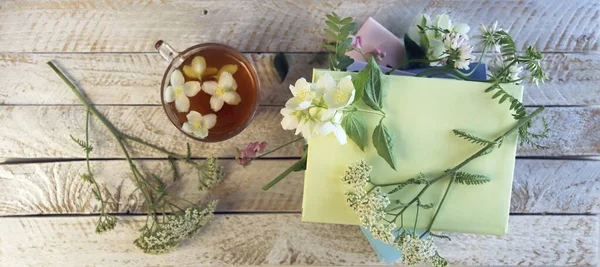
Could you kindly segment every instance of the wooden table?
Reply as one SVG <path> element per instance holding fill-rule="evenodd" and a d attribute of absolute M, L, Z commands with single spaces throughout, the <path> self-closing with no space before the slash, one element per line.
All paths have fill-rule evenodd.
<path fill-rule="evenodd" d="M 600 209 L 600 103 L 600 57 L 599 53 L 600 3 L 596 0 L 566 1 L 445 1 L 197 1 L 49 1 L 4 1 L 0 6 L 0 163 L 0 266 L 99 265 L 250 265 L 259 264 L 376 265 L 380 263 L 357 227 L 336 225 L 300 223 L 303 173 L 295 173 L 268 192 L 261 192 L 260 187 L 300 156 L 301 147 L 289 147 L 244 169 L 233 163 L 234 149 L 254 140 L 265 140 L 274 145 L 292 140 L 293 132 L 281 130 L 279 110 L 289 96 L 287 85 L 301 76 L 310 77 L 312 67 L 323 67 L 326 63 L 313 60 L 315 52 L 322 52 L 324 17 L 331 10 L 362 22 L 370 15 L 399 36 L 417 14 L 449 12 L 454 21 L 468 22 L 475 31 L 478 24 L 497 20 L 514 35 L 520 49 L 531 43 L 544 52 L 546 66 L 551 80 L 538 88 L 527 85 L 524 103 L 530 107 L 547 105 L 545 115 L 552 127 L 547 150 L 520 148 L 517 155 L 509 231 L 506 237 L 454 234 L 452 242 L 438 242 L 442 253 L 454 265 L 598 265 L 598 213 Z M 222 156 L 229 175 L 212 193 L 220 199 L 217 216 L 202 233 L 167 255 L 151 256 L 140 253 L 132 244 L 143 216 L 142 200 L 135 194 L 123 156 L 107 131 L 96 122 L 92 123 L 93 157 L 92 167 L 98 179 L 116 201 L 109 210 L 120 215 L 121 222 L 114 231 L 100 235 L 93 232 L 99 203 L 93 199 L 90 186 L 78 178 L 84 171 L 83 152 L 70 140 L 69 135 L 84 136 L 85 108 L 44 62 L 53 59 L 71 76 L 105 115 L 122 131 L 184 154 L 186 138 L 170 125 L 160 106 L 159 85 L 166 64 L 154 50 L 154 42 L 162 38 L 178 49 L 209 41 L 226 43 L 243 51 L 256 67 L 262 83 L 259 112 L 247 130 L 231 140 L 217 144 L 193 143 L 192 151 L 197 157 Z M 164 173 L 169 171 L 164 155 L 145 148 L 135 147 L 137 161 L 153 172 Z M 285 52 L 291 66 L 287 79 L 281 85 L 272 64 L 274 53 Z M 198 200 L 206 196 L 197 191 L 191 170 L 185 170 L 179 191 L 187 198 Z"/>

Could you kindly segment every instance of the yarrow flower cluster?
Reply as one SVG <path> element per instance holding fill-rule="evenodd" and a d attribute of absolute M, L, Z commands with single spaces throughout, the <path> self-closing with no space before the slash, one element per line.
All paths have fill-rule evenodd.
<path fill-rule="evenodd" d="M 438 253 L 437 247 L 430 236 L 421 240 L 417 234 L 407 234 L 405 235 L 401 235 L 394 244 L 397 248 L 401 250 L 402 254 L 401 258 L 403 262 L 410 265 L 425 264 L 430 263 L 437 267 L 444 267 L 448 265 L 445 259 L 442 258 Z"/>
<path fill-rule="evenodd" d="M 336 82 L 331 75 L 326 73 L 319 78 L 316 83 L 309 83 L 303 78 L 298 79 L 295 84 L 290 86 L 293 97 L 287 101 L 286 106 L 280 111 L 284 117 L 281 123 L 283 129 L 290 130 L 295 130 L 296 134 L 301 134 L 308 139 L 321 135 L 327 135 L 333 133 L 341 145 L 347 144 L 347 136 L 341 125 L 342 118 L 346 107 L 353 103 L 355 94 L 355 89 L 350 76 L 345 77 Z"/>
<path fill-rule="evenodd" d="M 216 206 L 217 201 L 212 201 L 203 208 L 195 207 L 191 207 L 179 214 L 168 216 L 168 221 L 161 223 L 155 223 L 152 229 L 143 229 L 140 237 L 134 241 L 134 244 L 144 252 L 152 254 L 162 254 L 177 246 L 184 238 L 188 238 L 192 236 L 208 223 L 213 216 L 213 212 Z"/>
<path fill-rule="evenodd" d="M 351 208 L 359 215 L 360 222 L 362 226 L 368 228 L 371 235 L 375 238 L 387 244 L 391 244 L 395 247 L 402 251 L 402 262 L 409 265 L 430 263 L 436 266 L 445 267 L 447 264 L 446 260 L 438 254 L 437 248 L 430 236 L 420 239 L 418 235 L 412 231 L 402 228 L 398 228 L 394 220 L 385 219 L 388 214 L 385 209 L 390 205 L 390 201 L 388 193 L 382 191 L 380 186 L 370 185 L 374 186 L 369 189 L 372 167 L 364 160 L 360 160 L 348 166 L 347 170 L 341 180 L 350 186 L 350 190 L 345 193 L 347 202 Z"/>
<path fill-rule="evenodd" d="M 385 209 L 390 203 L 388 194 L 383 192 L 380 187 L 376 187 L 372 188 L 367 191 L 365 188 L 370 178 L 370 172 L 372 168 L 363 159 L 349 166 L 342 180 L 351 186 L 350 190 L 346 192 L 347 202 L 349 205 L 359 216 L 362 226 L 371 228 L 376 226 L 386 216 Z"/>
<path fill-rule="evenodd" d="M 219 165 L 216 157 L 208 157 L 205 161 L 203 170 L 201 170 L 202 175 L 200 176 L 199 185 L 199 190 L 207 190 L 212 188 L 224 178 L 225 174 L 224 167 Z"/>

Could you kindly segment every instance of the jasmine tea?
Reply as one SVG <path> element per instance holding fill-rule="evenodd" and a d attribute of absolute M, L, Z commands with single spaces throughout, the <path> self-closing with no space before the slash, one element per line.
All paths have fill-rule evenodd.
<path fill-rule="evenodd" d="M 178 55 L 173 56 L 172 48 L 160 40 L 156 45 L 157 50 L 168 60 L 171 56 L 171 64 L 163 79 L 161 93 L 165 112 L 175 126 L 192 138 L 204 141 L 213 142 L 225 140 L 234 136 L 243 130 L 251 120 L 257 108 L 259 80 L 252 66 L 246 58 L 234 49 L 220 44 L 204 44 L 192 47 Z"/>

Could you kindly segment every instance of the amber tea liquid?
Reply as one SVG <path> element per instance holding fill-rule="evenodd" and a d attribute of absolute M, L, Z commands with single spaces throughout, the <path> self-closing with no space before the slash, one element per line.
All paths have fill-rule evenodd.
<path fill-rule="evenodd" d="M 207 68 L 215 68 L 219 69 L 225 65 L 230 64 L 234 64 L 238 66 L 238 70 L 232 75 L 238 86 L 236 91 L 241 96 L 241 102 L 237 105 L 230 105 L 225 103 L 221 109 L 216 112 L 211 109 L 209 101 L 212 96 L 201 90 L 196 96 L 190 98 L 190 111 L 195 110 L 203 115 L 212 113 L 217 115 L 217 121 L 215 126 L 209 130 L 209 134 L 203 141 L 219 141 L 227 139 L 233 135 L 237 134 L 241 129 L 245 127 L 255 110 L 257 103 L 258 92 L 257 87 L 258 83 L 250 70 L 251 66 L 246 65 L 239 57 L 242 55 L 232 53 L 228 49 L 216 48 L 207 48 L 195 53 L 186 56 L 186 61 L 179 67 L 180 71 L 184 65 L 190 65 L 194 57 L 201 56 L 205 58 Z M 166 110 L 169 116 L 179 129 L 187 121 L 186 112 L 178 112 L 175 107 L 175 102 L 167 104 Z M 208 81 L 217 81 L 211 76 L 205 76 L 201 82 Z M 185 81 L 198 81 L 198 79 L 188 77 L 184 74 Z"/>

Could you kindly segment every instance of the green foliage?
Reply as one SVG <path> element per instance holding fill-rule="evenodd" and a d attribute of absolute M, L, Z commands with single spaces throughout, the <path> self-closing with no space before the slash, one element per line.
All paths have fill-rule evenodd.
<path fill-rule="evenodd" d="M 280 52 L 279 52 L 275 55 L 273 64 L 279 76 L 281 84 L 284 81 L 288 73 L 289 69 L 289 65 L 286 57 L 284 53 Z"/>
<path fill-rule="evenodd" d="M 168 156 L 168 162 L 171 168 L 172 168 L 173 174 L 173 181 L 176 181 L 180 179 L 181 178 L 180 175 L 178 168 L 176 159 L 170 156 Z"/>
<path fill-rule="evenodd" d="M 93 146 L 89 145 L 85 140 L 83 140 L 76 138 L 72 135 L 69 135 L 71 139 L 81 147 L 84 151 L 84 152 L 89 153 L 93 151 Z"/>
<path fill-rule="evenodd" d="M 389 165 L 392 169 L 396 170 L 395 159 L 394 147 L 393 143 L 393 139 L 391 135 L 387 129 L 385 125 L 382 124 L 382 120 L 375 128 L 373 132 L 372 138 L 373 144 L 376 150 L 378 155 L 384 159 Z"/>
<path fill-rule="evenodd" d="M 510 104 L 509 110 L 513 110 L 514 112 L 513 116 L 516 121 L 526 116 L 526 110 L 524 106 L 518 99 L 514 97 L 509 93 L 504 90 L 498 82 L 495 82 L 489 87 L 484 92 L 489 93 L 495 92 L 491 99 L 495 99 L 500 97 L 499 104 L 501 104 L 508 100 Z"/>
<path fill-rule="evenodd" d="M 520 146 L 527 145 L 539 149 L 547 149 L 547 146 L 539 145 L 537 142 L 542 139 L 546 139 L 548 137 L 547 134 L 549 132 L 549 128 L 546 120 L 542 117 L 541 122 L 542 120 L 542 131 L 538 133 L 533 133 L 529 130 L 532 126 L 532 121 L 527 122 L 526 124 L 520 127 L 518 131 L 520 139 Z"/>
<path fill-rule="evenodd" d="M 445 235 L 441 235 L 441 234 L 439 235 L 432 232 L 430 232 L 429 235 L 436 238 L 440 239 L 444 239 L 448 241 L 451 241 L 451 238 L 449 236 Z"/>
<path fill-rule="evenodd" d="M 350 139 L 351 139 L 363 152 L 365 148 L 367 143 L 367 130 L 364 123 L 361 119 L 357 114 L 352 112 L 348 112 L 343 118 L 341 124 L 344 130 Z"/>
<path fill-rule="evenodd" d="M 407 179 L 407 180 L 396 185 L 393 189 L 388 192 L 388 194 L 393 194 L 401 190 L 407 186 L 413 184 L 413 185 L 428 184 L 428 180 L 426 180 L 424 174 L 422 173 L 420 173 L 418 177 Z"/>
<path fill-rule="evenodd" d="M 419 62 L 419 60 L 426 60 L 427 58 L 425 50 L 420 47 L 416 42 L 409 38 L 410 37 L 405 33 L 404 39 L 406 54 L 408 61 L 413 61 L 406 66 L 406 67 L 410 69 L 415 68 L 421 68 L 426 67 L 430 64 L 423 62 Z"/>
<path fill-rule="evenodd" d="M 363 92 L 362 96 L 362 100 L 370 107 L 374 110 L 381 111 L 383 106 L 383 93 L 382 88 L 383 74 L 380 69 L 378 65 L 373 57 L 371 57 L 366 67 L 359 74 L 360 82 L 365 82 L 362 84 L 357 82 L 358 88 L 362 88 Z"/>
<path fill-rule="evenodd" d="M 347 70 L 345 69 L 355 61 L 351 58 L 344 54 L 351 49 L 350 45 L 352 41 L 349 34 L 352 34 L 356 25 L 351 17 L 340 18 L 334 11 L 330 14 L 326 14 L 326 22 L 327 28 L 324 30 L 331 41 L 324 44 L 324 48 L 330 53 L 328 57 L 329 66 L 331 70 Z"/>
<path fill-rule="evenodd" d="M 495 144 L 495 142 L 487 140 L 484 139 L 471 134 L 463 131 L 457 130 L 456 129 L 452 131 L 456 136 L 460 137 L 472 143 L 477 144 L 482 146 L 486 146 L 491 144 Z"/>
<path fill-rule="evenodd" d="M 468 172 L 466 172 L 459 171 L 452 174 L 454 179 L 454 182 L 465 185 L 478 185 L 486 183 L 491 181 L 492 180 L 488 177 L 483 175 L 467 173 Z"/>

